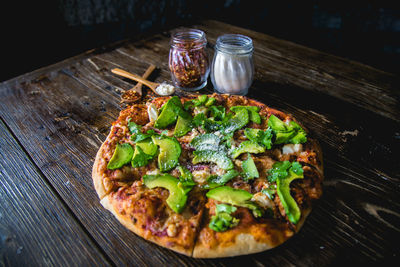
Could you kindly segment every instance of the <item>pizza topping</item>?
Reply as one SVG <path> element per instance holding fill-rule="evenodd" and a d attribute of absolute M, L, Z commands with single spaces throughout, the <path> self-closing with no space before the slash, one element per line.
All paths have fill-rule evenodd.
<path fill-rule="evenodd" d="M 152 103 L 151 102 L 148 106 L 147 111 L 150 123 L 151 122 L 155 122 L 153 121 L 157 120 L 158 116 L 158 111 L 156 106 Z"/>
<path fill-rule="evenodd" d="M 173 96 L 162 106 L 161 111 L 161 112 L 155 122 L 155 127 L 159 129 L 163 129 L 172 124 L 176 122 L 177 119 L 179 114 L 184 112 L 182 104 L 178 96 Z"/>
<path fill-rule="evenodd" d="M 261 117 L 259 113 L 260 108 L 256 106 L 234 106 L 229 108 L 231 109 L 229 110 L 236 112 L 240 110 L 241 109 L 246 109 L 249 113 L 249 117 L 250 121 L 255 123 L 257 124 L 261 124 Z"/>
<path fill-rule="evenodd" d="M 145 185 L 151 189 L 157 187 L 161 187 L 166 189 L 170 192 L 166 202 L 171 209 L 177 213 L 181 213 L 185 206 L 187 198 L 187 192 L 183 186 L 179 186 L 179 180 L 173 176 L 166 174 L 160 175 L 147 175 L 143 176 L 143 181 Z"/>
<path fill-rule="evenodd" d="M 196 184 L 193 179 L 194 178 L 192 173 L 186 168 L 181 166 L 178 166 L 178 169 L 180 173 L 179 182 L 178 186 L 182 187 L 186 193 L 187 192 L 190 191 Z"/>
<path fill-rule="evenodd" d="M 149 130 L 145 133 L 142 132 L 142 126 L 138 125 L 129 118 L 128 121 L 128 127 L 131 134 L 131 136 L 130 138 L 134 143 L 139 142 L 148 138 L 155 134 L 155 131 L 153 130 Z"/>
<path fill-rule="evenodd" d="M 204 151 L 195 151 L 193 152 L 195 156 L 194 157 L 192 161 L 193 165 L 201 162 L 211 162 L 216 164 L 221 168 L 225 170 L 233 169 L 234 166 L 232 160 L 222 151 L 202 150 Z"/>
<path fill-rule="evenodd" d="M 226 183 L 239 175 L 239 172 L 233 169 L 232 169 L 230 170 L 229 170 L 225 173 L 221 175 L 212 175 L 207 178 L 207 185 L 203 186 L 203 188 L 212 188 L 210 189 L 220 186 L 225 185 Z"/>
<path fill-rule="evenodd" d="M 233 149 L 231 154 L 234 159 L 236 158 L 243 153 L 249 152 L 250 153 L 261 153 L 265 152 L 265 147 L 262 146 L 255 142 L 251 141 L 243 141 L 237 148 Z"/>
<path fill-rule="evenodd" d="M 211 219 L 211 220 L 209 224 L 210 229 L 219 232 L 225 231 L 238 225 L 239 221 L 240 220 L 230 215 L 238 209 L 236 207 L 225 204 L 217 204 L 215 209 L 216 213 Z"/>
<path fill-rule="evenodd" d="M 274 200 L 276 192 L 276 184 L 269 184 L 269 185 L 262 189 L 261 192 L 262 193 L 266 195 L 270 200 Z"/>
<path fill-rule="evenodd" d="M 167 228 L 167 235 L 170 237 L 174 237 L 176 236 L 178 231 L 177 232 L 177 228 L 176 224 L 169 224 Z"/>
<path fill-rule="evenodd" d="M 291 154 L 300 152 L 302 149 L 302 144 L 287 144 L 282 147 L 282 153 L 285 154 Z"/>
<path fill-rule="evenodd" d="M 268 209 L 272 209 L 273 210 L 275 206 L 273 200 L 270 198 L 265 194 L 261 192 L 259 192 L 254 194 L 251 200 L 258 204 L 260 207 L 266 210 Z"/>
<path fill-rule="evenodd" d="M 158 149 L 157 145 L 154 144 L 151 138 L 148 138 L 146 139 L 136 143 L 136 147 L 140 147 L 143 151 L 143 152 L 147 154 L 147 155 L 154 156 L 156 155 Z"/>
<path fill-rule="evenodd" d="M 183 113 L 179 115 L 178 116 L 178 117 L 176 125 L 174 131 L 174 136 L 179 137 L 181 137 L 185 135 L 192 130 L 192 124 L 191 126 L 192 121 L 192 117 L 187 113 Z"/>
<path fill-rule="evenodd" d="M 245 180 L 247 181 L 259 177 L 259 173 L 255 164 L 252 157 L 251 156 L 248 152 L 247 159 L 243 161 L 241 165 L 244 173 L 243 174 Z"/>
<path fill-rule="evenodd" d="M 306 132 L 300 127 L 300 125 L 293 121 L 289 121 L 286 123 L 282 121 L 277 117 L 273 115 L 271 115 L 268 120 L 268 126 L 274 131 L 275 139 L 274 144 L 296 144 L 305 143 L 307 140 L 306 136 Z"/>
<path fill-rule="evenodd" d="M 217 135 L 210 133 L 209 134 L 205 134 L 195 137 L 191 142 L 191 144 L 195 149 L 197 151 L 211 150 L 215 151 L 219 150 L 219 148 L 221 140 Z"/>
<path fill-rule="evenodd" d="M 207 181 L 207 179 L 210 175 L 211 174 L 209 166 L 203 166 L 205 167 L 201 170 L 194 170 L 192 174 L 193 174 L 193 178 L 195 181 L 197 183 L 201 185 L 206 183 Z"/>
<path fill-rule="evenodd" d="M 266 149 L 271 149 L 272 147 L 272 141 L 273 135 L 272 130 L 273 129 L 269 128 L 264 131 L 260 129 L 248 128 L 247 127 L 244 131 L 245 136 L 250 140 L 266 147 Z"/>
<path fill-rule="evenodd" d="M 248 124 L 249 120 L 249 115 L 247 109 L 239 109 L 233 117 L 229 119 L 225 124 L 224 122 L 223 129 L 220 131 L 224 134 L 232 134 L 237 130 L 242 128 Z"/>
<path fill-rule="evenodd" d="M 253 211 L 253 215 L 256 217 L 262 217 L 262 212 L 258 206 L 258 205 L 251 201 L 251 199 L 253 196 L 252 194 L 245 190 L 240 189 L 236 189 L 228 186 L 222 186 L 210 190 L 206 195 L 207 197 L 221 202 L 243 207 L 248 208 Z"/>
<path fill-rule="evenodd" d="M 132 147 L 129 143 L 125 143 L 123 144 L 117 144 L 115 151 L 107 166 L 108 169 L 117 169 L 130 162 L 134 153 L 134 151 Z"/>
<path fill-rule="evenodd" d="M 149 155 L 145 153 L 141 147 L 136 145 L 135 148 L 133 156 L 131 162 L 132 167 L 136 167 L 134 168 L 146 166 L 149 162 L 154 156 L 155 155 Z"/>
<path fill-rule="evenodd" d="M 304 178 L 303 171 L 301 164 L 297 162 L 292 163 L 288 161 L 278 162 L 274 164 L 272 169 L 269 172 L 268 180 L 271 182 L 276 182 L 277 188 L 277 193 L 286 215 L 288 217 L 289 221 L 295 224 L 299 221 L 301 215 L 301 211 L 296 202 L 290 193 L 290 183 L 295 179 L 300 179 Z"/>
<path fill-rule="evenodd" d="M 172 137 L 172 138 L 164 136 L 157 136 L 153 135 L 152 138 L 153 143 L 159 146 L 160 150 L 158 157 L 158 166 L 161 172 L 165 172 L 170 170 L 177 166 L 179 157 L 180 157 L 182 151 L 179 143 L 176 139 Z"/>
<path fill-rule="evenodd" d="M 219 121 L 223 121 L 225 117 L 226 113 L 225 107 L 221 106 L 217 106 L 213 105 L 209 107 L 210 115 L 210 117 L 214 118 L 214 120 Z"/>
<path fill-rule="evenodd" d="M 215 103 L 216 101 L 217 100 L 213 97 L 209 97 L 206 95 L 199 95 L 197 99 L 193 99 L 184 103 L 184 108 L 185 110 L 189 110 L 190 108 L 203 107 L 209 107 Z"/>
<path fill-rule="evenodd" d="M 136 124 L 135 122 L 130 119 L 132 118 L 129 118 L 128 121 L 127 125 L 128 125 L 129 130 L 133 136 L 134 135 L 135 135 L 141 132 L 141 126 Z"/>

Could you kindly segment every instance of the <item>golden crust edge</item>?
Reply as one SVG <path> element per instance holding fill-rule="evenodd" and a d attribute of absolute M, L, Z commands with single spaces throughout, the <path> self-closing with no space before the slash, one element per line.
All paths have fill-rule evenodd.
<path fill-rule="evenodd" d="M 168 247 L 165 245 L 152 238 L 147 238 L 143 236 L 143 233 L 140 228 L 136 227 L 132 222 L 130 219 L 125 216 L 120 215 L 115 209 L 110 199 L 109 195 L 107 195 L 102 198 L 100 202 L 104 208 L 110 211 L 115 217 L 119 223 L 120 223 L 129 230 L 131 231 L 145 240 L 149 241 L 157 245 L 174 251 L 187 256 L 192 256 L 192 254 L 193 248 L 187 249 L 186 249 L 179 247 Z"/>
<path fill-rule="evenodd" d="M 280 238 L 281 242 L 277 243 L 267 242 L 265 243 L 256 241 L 252 234 L 242 233 L 236 236 L 235 243 L 229 246 L 218 246 L 213 248 L 209 248 L 196 241 L 193 252 L 192 257 L 197 258 L 216 258 L 231 257 L 243 255 L 247 255 L 262 252 L 267 250 L 272 249 L 282 244 L 287 241 L 290 237 Z M 304 224 L 306 219 L 310 213 L 312 209 L 311 207 L 303 210 L 303 215 L 297 225 L 296 230 L 296 234 Z"/>
<path fill-rule="evenodd" d="M 108 139 L 110 138 L 112 130 L 110 130 L 110 132 L 105 140 L 100 147 L 96 155 L 92 170 L 92 180 L 97 194 L 100 199 L 104 198 L 107 194 L 107 192 L 104 187 L 103 181 L 103 177 L 100 171 L 99 170 L 100 162 L 103 156 L 103 153 L 105 145 Z"/>

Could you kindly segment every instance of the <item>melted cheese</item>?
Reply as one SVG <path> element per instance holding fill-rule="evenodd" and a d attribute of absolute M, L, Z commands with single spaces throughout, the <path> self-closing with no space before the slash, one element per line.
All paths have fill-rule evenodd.
<path fill-rule="evenodd" d="M 158 111 L 156 107 L 152 102 L 148 107 L 148 109 L 147 110 L 150 122 L 157 120 L 158 116 Z"/>
<path fill-rule="evenodd" d="M 265 209 L 269 208 L 273 209 L 274 207 L 274 203 L 268 196 L 261 192 L 257 192 L 259 193 L 254 194 L 251 200 L 257 203 L 261 208 Z"/>
<path fill-rule="evenodd" d="M 211 173 L 209 168 L 207 168 L 203 170 L 194 170 L 192 173 L 193 176 L 193 180 L 197 183 L 202 184 L 206 183 L 207 178 L 209 177 Z"/>
<path fill-rule="evenodd" d="M 302 151 L 302 144 L 287 144 L 283 146 L 282 151 L 283 154 L 290 154 L 297 153 Z"/>

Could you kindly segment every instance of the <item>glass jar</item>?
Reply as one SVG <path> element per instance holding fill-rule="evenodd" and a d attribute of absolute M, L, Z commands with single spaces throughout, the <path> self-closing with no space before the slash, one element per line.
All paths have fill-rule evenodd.
<path fill-rule="evenodd" d="M 253 44 L 252 39 L 246 36 L 238 34 L 224 34 L 226 35 L 219 36 L 216 42 L 215 51 L 211 69 L 211 80 L 214 86 L 215 91 L 219 93 L 242 95 L 246 95 L 253 81 L 254 71 L 254 67 L 252 55 L 253 53 Z"/>
<path fill-rule="evenodd" d="M 171 72 L 171 76 L 174 86 L 184 90 L 191 91 L 199 90 L 207 85 L 207 80 L 210 70 L 208 55 L 206 48 L 207 41 L 205 33 L 203 31 L 195 29 L 188 29 L 180 31 L 174 33 L 171 38 L 171 46 L 169 54 L 169 67 Z"/>

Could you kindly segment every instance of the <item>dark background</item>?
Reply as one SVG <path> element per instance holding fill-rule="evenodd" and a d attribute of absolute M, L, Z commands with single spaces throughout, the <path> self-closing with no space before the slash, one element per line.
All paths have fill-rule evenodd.
<path fill-rule="evenodd" d="M 400 8 L 390 1 L 348 1 L 344 3 L 337 1 L 281 1 L 209 0 L 194 1 L 174 0 L 72 0 L 68 1 L 54 0 L 52 1 L 16 1 L 12 4 L 1 4 L 2 50 L 2 71 L 0 77 L 2 81 L 53 63 L 93 48 L 97 48 L 122 39 L 132 38 L 180 25 L 201 18 L 211 18 L 254 30 L 321 50 L 333 54 L 352 59 L 395 74 L 400 74 Z"/>

